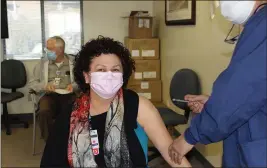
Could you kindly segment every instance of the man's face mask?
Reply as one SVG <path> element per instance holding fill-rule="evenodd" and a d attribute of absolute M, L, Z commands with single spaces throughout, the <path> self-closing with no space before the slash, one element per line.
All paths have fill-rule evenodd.
<path fill-rule="evenodd" d="M 229 36 L 233 29 L 235 24 L 243 24 L 248 20 L 252 13 L 253 9 L 255 5 L 255 1 L 231 1 L 227 0 L 229 1 L 220 1 L 221 14 L 228 20 L 232 22 L 234 24 L 230 30 L 225 40 L 223 40 L 227 43 L 231 44 L 235 44 L 238 39 L 239 35 L 236 36 L 230 39 L 228 39 Z"/>
<path fill-rule="evenodd" d="M 243 24 L 248 20 L 251 15 L 256 2 L 257 1 L 231 1 L 227 0 L 229 1 L 220 1 L 220 6 L 222 15 L 228 20 L 234 23 L 235 24 Z"/>
<path fill-rule="evenodd" d="M 45 49 L 46 55 L 48 60 L 54 60 L 52 61 L 56 60 L 56 56 L 57 57 L 55 52 L 53 51 L 51 51 L 47 49 Z"/>
<path fill-rule="evenodd" d="M 230 39 L 228 39 L 229 36 L 233 29 L 236 23 L 237 24 L 245 24 L 249 18 L 250 16 L 254 14 L 259 10 L 259 8 L 267 4 L 267 3 L 264 3 L 258 6 L 254 12 L 253 14 L 252 13 L 253 10 L 256 2 L 254 1 L 220 1 L 221 8 L 221 12 L 224 17 L 230 21 L 231 21 L 234 23 L 227 36 L 224 41 L 227 43 L 231 44 L 235 44 L 239 37 L 239 35 L 236 36 Z"/>

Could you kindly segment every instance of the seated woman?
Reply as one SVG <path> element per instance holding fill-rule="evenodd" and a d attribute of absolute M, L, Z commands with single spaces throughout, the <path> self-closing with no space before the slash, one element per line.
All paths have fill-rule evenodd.
<path fill-rule="evenodd" d="M 82 93 L 73 104 L 67 105 L 55 122 L 54 128 L 48 139 L 43 155 L 41 163 L 41 167 L 138 167 L 147 167 L 147 152 L 148 138 L 152 141 L 155 146 L 170 165 L 174 167 L 189 167 L 191 166 L 185 157 L 181 165 L 177 165 L 169 159 L 168 149 L 173 141 L 166 128 L 157 110 L 150 101 L 142 97 L 140 97 L 134 92 L 125 88 L 131 75 L 135 69 L 135 65 L 128 50 L 119 42 L 109 38 L 99 37 L 86 43 L 78 54 L 75 60 L 74 73 L 75 80 L 82 91 Z"/>

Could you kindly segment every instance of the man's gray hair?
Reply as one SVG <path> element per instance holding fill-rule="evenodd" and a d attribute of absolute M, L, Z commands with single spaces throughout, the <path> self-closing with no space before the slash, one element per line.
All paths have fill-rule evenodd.
<path fill-rule="evenodd" d="M 63 40 L 64 39 L 59 36 L 54 36 L 49 38 L 50 39 L 56 40 L 56 47 L 62 47 L 64 51 L 65 49 L 65 41 Z"/>

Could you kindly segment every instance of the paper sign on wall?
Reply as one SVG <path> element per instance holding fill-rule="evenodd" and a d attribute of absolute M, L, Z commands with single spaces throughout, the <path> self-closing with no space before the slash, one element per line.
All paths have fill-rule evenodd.
<path fill-rule="evenodd" d="M 141 89 L 149 89 L 149 82 L 141 82 Z"/>
<path fill-rule="evenodd" d="M 144 27 L 144 20 L 142 19 L 138 19 L 138 27 L 140 28 Z"/>
<path fill-rule="evenodd" d="M 143 78 L 156 78 L 156 72 L 154 71 L 150 72 L 143 72 Z"/>
<path fill-rule="evenodd" d="M 135 72 L 134 77 L 134 79 L 142 79 L 142 72 Z"/>
<path fill-rule="evenodd" d="M 140 96 L 142 96 L 144 94 L 142 93 L 136 93 Z"/>
<path fill-rule="evenodd" d="M 210 15 L 211 19 L 214 19 L 215 15 L 215 11 L 217 7 L 218 8 L 220 4 L 218 0 L 214 0 L 216 1 L 210 1 Z"/>
<path fill-rule="evenodd" d="M 151 93 L 136 93 L 140 96 L 142 96 L 150 100 L 151 98 Z"/>
<path fill-rule="evenodd" d="M 144 19 L 144 20 L 143 24 L 145 28 L 150 28 L 150 20 L 148 19 Z"/>
<path fill-rule="evenodd" d="M 132 50 L 132 54 L 131 52 L 132 57 L 139 57 L 139 50 Z"/>
<path fill-rule="evenodd" d="M 142 56 L 147 57 L 154 57 L 155 55 L 155 50 L 142 50 Z"/>
<path fill-rule="evenodd" d="M 219 0 L 215 0 L 214 3 L 215 8 L 218 8 L 220 4 Z"/>
<path fill-rule="evenodd" d="M 143 93 L 143 96 L 148 99 L 150 100 L 151 98 L 151 93 Z"/>

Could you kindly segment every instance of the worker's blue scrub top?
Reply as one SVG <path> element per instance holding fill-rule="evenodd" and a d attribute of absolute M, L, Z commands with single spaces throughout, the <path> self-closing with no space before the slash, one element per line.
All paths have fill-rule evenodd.
<path fill-rule="evenodd" d="M 201 113 L 193 118 L 190 126 L 185 132 L 185 138 L 188 143 L 193 144 L 199 143 L 208 144 L 223 140 L 223 167 L 267 167 L 266 143 L 267 131 L 267 116 L 266 107 L 267 101 L 266 96 L 267 92 L 266 59 L 267 55 L 266 51 L 267 43 L 266 39 L 267 11 L 267 6 L 262 8 L 248 20 L 238 42 L 231 61 L 227 69 L 222 72 L 214 83 L 212 93 L 209 99 L 205 105 Z"/>

